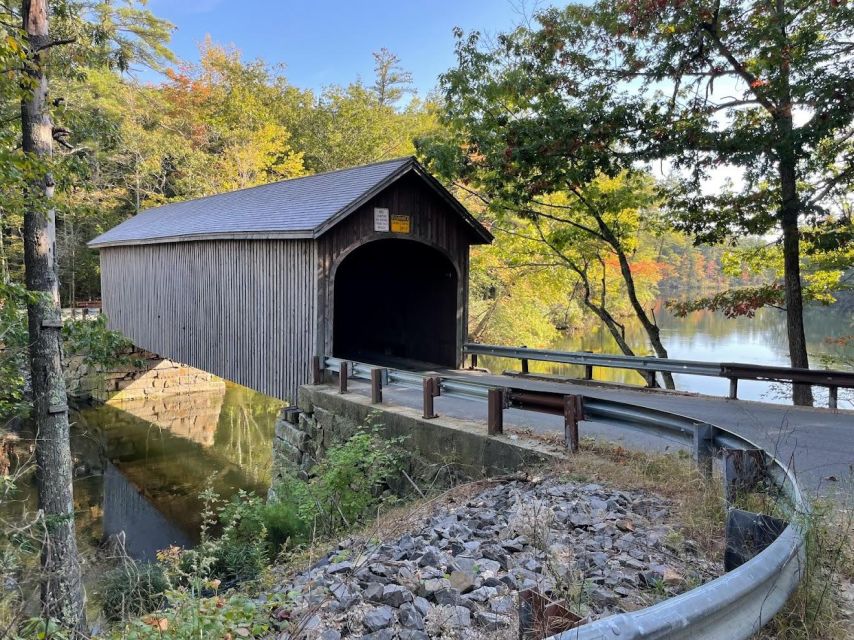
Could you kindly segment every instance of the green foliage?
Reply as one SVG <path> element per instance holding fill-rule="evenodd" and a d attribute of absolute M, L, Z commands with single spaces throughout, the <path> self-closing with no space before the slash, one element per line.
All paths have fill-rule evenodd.
<path fill-rule="evenodd" d="M 214 559 L 210 573 L 218 579 L 244 581 L 256 579 L 266 565 L 269 553 L 267 541 L 267 534 L 262 511 L 262 502 L 260 498 L 240 490 L 233 500 L 222 507 L 219 511 L 219 521 L 222 526 L 222 533 L 213 545 L 213 555 Z"/>
<path fill-rule="evenodd" d="M 273 550 L 277 551 L 289 544 L 295 544 L 309 539 L 311 534 L 311 524 L 302 519 L 300 506 L 309 502 L 311 497 L 306 483 L 291 475 L 286 475 L 276 481 L 275 491 L 277 499 L 268 501 L 261 511 L 270 544 Z"/>
<path fill-rule="evenodd" d="M 12 283 L 0 283 L 0 421 L 4 422 L 25 416 L 29 410 L 29 406 L 24 397 L 25 378 L 24 373 L 27 369 L 27 351 L 28 337 L 25 306 L 32 297 L 23 286 Z"/>
<path fill-rule="evenodd" d="M 107 329 L 107 318 L 102 313 L 92 318 L 73 319 L 64 323 L 63 329 L 64 347 L 67 356 L 82 355 L 88 364 L 105 368 L 128 363 L 129 359 L 128 354 L 133 348 L 133 343 L 118 332 Z"/>
<path fill-rule="evenodd" d="M 272 539 L 278 541 L 303 535 L 313 530 L 328 535 L 344 527 L 349 528 L 371 516 L 380 502 L 379 494 L 383 486 L 399 468 L 399 455 L 396 449 L 400 441 L 383 437 L 377 426 L 370 425 L 361 428 L 347 440 L 330 448 L 326 453 L 326 458 L 314 468 L 307 482 L 291 477 L 286 478 L 275 488 L 276 500 L 267 506 L 267 520 L 277 525 Z"/>
<path fill-rule="evenodd" d="M 166 600 L 165 595 L 170 586 L 162 568 L 154 563 L 137 564 L 129 563 L 108 571 L 100 584 L 102 595 L 102 610 L 108 620 L 120 620 L 154 611 L 162 607 Z"/>
<path fill-rule="evenodd" d="M 260 637 L 271 630 L 270 617 L 271 609 L 275 606 L 277 599 L 273 598 L 266 603 L 259 603 L 253 598 L 239 593 L 230 596 L 198 597 L 185 590 L 173 590 L 168 593 L 169 608 L 161 612 L 130 621 L 109 635 L 116 640 L 199 640 L 205 638 L 221 638 Z"/>

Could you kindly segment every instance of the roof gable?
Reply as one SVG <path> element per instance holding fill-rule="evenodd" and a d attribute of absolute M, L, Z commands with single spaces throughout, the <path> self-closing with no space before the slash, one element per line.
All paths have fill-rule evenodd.
<path fill-rule="evenodd" d="M 412 157 L 408 157 L 288 180 L 166 205 L 144 211 L 111 229 L 90 242 L 88 246 L 96 248 L 112 246 L 161 243 L 197 240 L 239 239 L 315 238 L 328 230 L 378 193 L 409 172 L 417 174 L 459 214 L 482 242 L 491 242 L 492 236 L 461 204 Z"/>

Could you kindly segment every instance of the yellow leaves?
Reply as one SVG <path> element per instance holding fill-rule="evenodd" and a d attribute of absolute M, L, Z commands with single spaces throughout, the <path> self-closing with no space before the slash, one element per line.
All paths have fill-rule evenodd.
<path fill-rule="evenodd" d="M 14 53 L 23 53 L 23 49 L 20 43 L 15 37 L 11 35 L 7 35 L 5 39 L 6 48 L 10 51 Z"/>
<path fill-rule="evenodd" d="M 168 631 L 169 627 L 169 619 L 155 615 L 150 615 L 142 618 L 142 622 L 158 631 L 163 632 Z"/>

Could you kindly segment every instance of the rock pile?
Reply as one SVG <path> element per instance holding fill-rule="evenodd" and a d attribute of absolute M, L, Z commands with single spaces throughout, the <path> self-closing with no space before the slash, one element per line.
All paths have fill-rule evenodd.
<path fill-rule="evenodd" d="M 721 568 L 699 556 L 695 546 L 667 523 L 670 513 L 667 501 L 654 495 L 609 489 L 597 484 L 578 484 L 551 478 L 538 482 L 515 481 L 494 486 L 458 505 L 447 505 L 421 521 L 421 526 L 394 541 L 372 542 L 349 539 L 315 565 L 280 587 L 292 597 L 292 605 L 280 611 L 280 618 L 294 621 L 278 640 L 361 638 L 368 640 L 420 640 L 428 638 L 458 638 L 463 639 L 517 637 L 518 592 L 532 588 L 564 602 L 575 613 L 590 620 L 641 607 L 715 577 Z"/>

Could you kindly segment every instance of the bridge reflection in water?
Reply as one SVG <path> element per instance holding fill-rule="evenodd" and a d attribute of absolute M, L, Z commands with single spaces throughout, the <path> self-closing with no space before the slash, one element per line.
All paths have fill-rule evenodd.
<path fill-rule="evenodd" d="M 77 430 L 75 452 L 83 465 L 93 474 L 103 471 L 102 482 L 93 476 L 88 482 L 75 483 L 78 513 L 87 520 L 87 528 L 95 538 L 123 535 L 128 554 L 139 559 L 151 559 L 157 551 L 171 544 L 190 545 L 198 540 L 202 506 L 199 494 L 209 487 L 226 500 L 242 489 L 264 495 L 269 485 L 272 441 L 276 416 L 282 405 L 280 401 L 230 383 L 224 383 L 216 390 L 179 394 L 156 394 L 140 399 L 115 402 L 82 410 L 74 416 Z M 92 459 L 96 450 L 100 459 Z"/>

